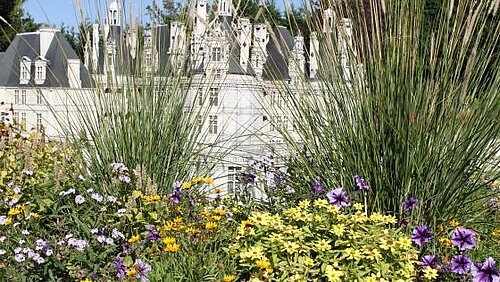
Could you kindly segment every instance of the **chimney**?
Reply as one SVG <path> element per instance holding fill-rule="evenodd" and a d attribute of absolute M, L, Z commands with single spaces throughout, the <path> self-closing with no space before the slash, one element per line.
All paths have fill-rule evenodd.
<path fill-rule="evenodd" d="M 255 24 L 253 31 L 252 52 L 251 61 L 253 69 L 257 77 L 261 78 L 262 76 L 264 63 L 266 62 L 267 58 L 267 45 L 269 41 L 269 34 L 266 25 L 262 24 Z"/>
<path fill-rule="evenodd" d="M 334 30 L 334 14 L 332 9 L 330 8 L 329 8 L 324 11 L 323 28 L 323 32 L 326 33 L 332 33 Z"/>
<path fill-rule="evenodd" d="M 81 63 L 79 59 L 68 59 L 67 62 L 68 63 L 67 67 L 67 71 L 69 86 L 71 88 L 81 88 L 80 69 L 80 63 Z"/>
<path fill-rule="evenodd" d="M 300 34 L 294 38 L 294 46 L 290 57 L 288 65 L 290 78 L 291 78 L 292 82 L 298 82 L 303 74 L 305 73 L 305 67 L 304 44 L 304 39 Z"/>
<path fill-rule="evenodd" d="M 310 65 L 309 70 L 310 68 L 310 78 L 312 79 L 316 78 L 317 72 L 319 68 L 318 62 L 319 48 L 319 43 L 316 32 L 311 32 L 310 37 L 310 55 L 309 59 Z"/>
<path fill-rule="evenodd" d="M 55 33 L 58 30 L 47 28 L 43 28 L 39 30 L 40 38 L 40 52 L 39 56 L 43 58 L 45 58 L 47 52 L 53 40 Z"/>
<path fill-rule="evenodd" d="M 251 34 L 251 27 L 250 20 L 246 18 L 242 18 L 240 19 L 239 20 L 239 25 L 240 33 L 238 38 L 240 50 L 240 65 L 244 71 L 247 71 L 248 62 L 250 54 Z"/>
<path fill-rule="evenodd" d="M 98 67 L 99 47 L 99 38 L 100 40 L 99 33 L 99 24 L 93 24 L 93 28 L 92 47 L 92 69 L 94 73 L 97 73 L 98 71 Z"/>

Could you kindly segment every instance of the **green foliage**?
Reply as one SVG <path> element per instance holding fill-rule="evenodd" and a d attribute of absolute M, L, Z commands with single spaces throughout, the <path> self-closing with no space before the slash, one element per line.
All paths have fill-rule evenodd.
<path fill-rule="evenodd" d="M 312 202 L 303 199 L 297 206 L 289 208 L 277 214 L 271 214 L 267 212 L 254 212 L 249 215 L 249 219 L 241 223 L 235 243 L 231 245 L 230 252 L 239 258 L 239 275 L 244 280 L 258 277 L 263 280 L 280 281 L 287 278 L 296 281 L 311 281 L 317 279 L 325 279 L 329 281 L 352 281 L 370 278 L 383 277 L 392 281 L 412 281 L 416 274 L 415 264 L 419 251 L 412 246 L 411 240 L 396 229 L 387 224 L 396 223 L 395 217 L 375 213 L 368 217 L 362 212 L 363 206 L 358 203 L 349 211 L 330 205 L 326 199 L 319 199 Z"/>
<path fill-rule="evenodd" d="M 424 1 L 398 1 L 387 2 L 367 1 L 367 6 L 356 5 L 348 6 L 330 3 L 335 13 L 353 20 L 352 46 L 342 50 L 338 41 L 345 36 L 320 32 L 311 18 L 308 22 L 311 28 L 319 33 L 321 59 L 317 87 L 304 78 L 298 86 L 306 89 L 304 95 L 297 95 L 297 90 L 287 85 L 279 85 L 297 130 L 293 132 L 281 131 L 290 148 L 298 174 L 294 182 L 298 186 L 306 179 L 310 180 L 320 176 L 330 176 L 325 179 L 325 187 L 343 186 L 351 181 L 352 175 L 363 175 L 371 185 L 374 200 L 368 209 L 401 213 L 401 202 L 413 196 L 421 200 L 423 211 L 419 220 L 435 226 L 440 222 L 472 214 L 471 221 L 481 220 L 485 205 L 492 193 L 485 183 L 475 178 L 499 166 L 499 160 L 493 156 L 499 151 L 498 134 L 500 130 L 500 99 L 498 89 L 500 85 L 500 59 L 496 53 L 500 27 L 499 15 L 491 13 L 489 5 L 455 2 L 451 12 L 449 2 L 435 20 L 431 41 L 420 40 L 429 31 L 424 29 Z M 341 60 L 338 55 L 341 50 L 346 61 Z M 498 173 L 493 173 L 492 179 L 498 179 Z M 308 186 L 296 191 L 309 191 Z M 490 28 L 484 28 L 487 21 Z"/>
<path fill-rule="evenodd" d="M 17 0 L 12 1 L 2 1 L 0 4 L 0 16 L 5 20 L 0 20 L 0 53 L 6 50 L 10 44 L 12 40 L 18 32 L 30 32 L 35 31 L 39 29 L 41 25 L 35 22 L 30 14 L 26 14 L 22 8 L 22 3 L 25 1 Z"/>

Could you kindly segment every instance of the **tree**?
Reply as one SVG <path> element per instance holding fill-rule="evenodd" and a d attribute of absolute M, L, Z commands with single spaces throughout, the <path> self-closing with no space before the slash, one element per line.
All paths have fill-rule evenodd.
<path fill-rule="evenodd" d="M 35 31 L 39 29 L 41 25 L 35 22 L 31 15 L 29 13 L 25 13 L 22 8 L 22 4 L 26 1 L 24 0 L 10 0 L 8 1 L 0 1 L 0 15 L 3 20 L 0 20 L 0 53 L 6 50 L 17 33 L 22 32 L 30 32 Z"/>

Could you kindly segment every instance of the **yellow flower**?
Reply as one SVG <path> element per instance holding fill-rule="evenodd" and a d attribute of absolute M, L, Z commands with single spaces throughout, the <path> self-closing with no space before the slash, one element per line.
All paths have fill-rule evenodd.
<path fill-rule="evenodd" d="M 221 216 L 212 216 L 212 220 L 216 221 L 220 221 L 221 220 Z"/>
<path fill-rule="evenodd" d="M 439 224 L 438 227 L 439 232 L 444 232 L 445 228 L 446 227 L 442 224 Z"/>
<path fill-rule="evenodd" d="M 338 225 L 333 225 L 331 231 L 334 234 L 339 237 L 340 237 L 344 234 L 345 230 L 345 225 L 343 224 L 336 224 Z"/>
<path fill-rule="evenodd" d="M 330 241 L 329 240 L 321 239 L 315 244 L 315 248 L 319 251 L 322 252 L 327 251 L 331 249 Z"/>
<path fill-rule="evenodd" d="M 12 218 L 8 217 L 5 222 L 6 227 L 7 226 L 11 224 L 12 224 L 13 221 Z"/>
<path fill-rule="evenodd" d="M 92 282 L 92 279 L 91 279 L 87 277 L 87 278 L 80 280 L 82 282 Z"/>
<path fill-rule="evenodd" d="M 224 215 L 227 213 L 222 209 L 217 208 L 213 210 L 213 213 L 220 216 Z"/>
<path fill-rule="evenodd" d="M 348 248 L 344 250 L 344 254 L 343 257 L 348 259 L 349 260 L 355 260 L 357 261 L 361 259 L 362 257 L 362 255 L 360 251 L 352 248 Z"/>
<path fill-rule="evenodd" d="M 233 282 L 235 278 L 235 276 L 228 274 L 226 275 L 224 275 L 223 280 L 223 282 Z"/>
<path fill-rule="evenodd" d="M 249 220 L 244 220 L 241 222 L 241 226 L 246 227 L 251 225 L 251 221 Z"/>
<path fill-rule="evenodd" d="M 439 242 L 444 246 L 448 247 L 452 247 L 453 245 L 450 239 L 449 239 L 445 237 L 441 237 L 440 239 L 439 237 Z"/>
<path fill-rule="evenodd" d="M 162 240 L 163 243 L 167 245 L 171 245 L 175 243 L 176 239 L 171 237 L 164 237 Z"/>
<path fill-rule="evenodd" d="M 164 231 L 171 231 L 175 229 L 176 229 L 174 225 L 174 224 L 175 223 L 169 222 L 165 224 L 162 229 Z"/>
<path fill-rule="evenodd" d="M 186 189 L 190 189 L 192 185 L 191 182 L 183 182 L 182 185 L 183 188 Z"/>
<path fill-rule="evenodd" d="M 437 269 L 434 269 L 430 267 L 427 267 L 423 270 L 424 274 L 424 278 L 427 280 L 433 280 L 437 278 L 438 277 L 438 273 Z"/>
<path fill-rule="evenodd" d="M 257 261 L 256 266 L 260 268 L 261 269 L 266 269 L 270 267 L 270 262 L 266 260 L 260 259 L 262 260 Z"/>
<path fill-rule="evenodd" d="M 221 193 L 223 191 L 221 187 L 218 187 L 213 190 L 217 193 Z"/>
<path fill-rule="evenodd" d="M 297 252 L 300 247 L 300 245 L 295 242 L 294 242 L 286 241 L 288 242 L 284 242 L 283 246 L 283 250 L 290 254 Z"/>
<path fill-rule="evenodd" d="M 329 204 L 327 200 L 325 199 L 318 199 L 314 201 L 313 205 L 316 207 L 322 207 L 324 208 L 329 206 Z"/>
<path fill-rule="evenodd" d="M 173 221 L 175 222 L 173 223 L 182 223 L 183 221 L 184 220 L 180 217 L 176 217 L 176 219 L 175 217 Z"/>
<path fill-rule="evenodd" d="M 185 233 L 190 234 L 195 233 L 199 233 L 201 232 L 197 229 L 192 227 L 188 227 L 187 229 L 186 227 Z"/>
<path fill-rule="evenodd" d="M 21 211 L 21 209 L 19 208 L 11 208 L 8 213 L 8 215 L 16 215 L 20 213 Z"/>
<path fill-rule="evenodd" d="M 402 249 L 409 249 L 412 245 L 412 244 L 411 240 L 407 237 L 405 236 L 401 236 L 403 237 L 398 238 L 398 242 L 400 245 Z"/>
<path fill-rule="evenodd" d="M 31 216 L 35 219 L 41 218 L 39 217 L 41 216 L 37 213 L 32 213 Z"/>
<path fill-rule="evenodd" d="M 333 282 L 342 281 L 341 278 L 344 274 L 343 272 L 338 270 L 334 269 L 334 267 L 330 265 L 327 265 L 325 269 L 325 273 L 328 279 L 328 281 Z"/>
<path fill-rule="evenodd" d="M 136 235 L 132 236 L 128 241 L 128 243 L 132 244 L 140 240 L 140 236 Z"/>
<path fill-rule="evenodd" d="M 306 257 L 305 259 L 304 257 L 303 263 L 305 266 L 310 267 L 314 265 L 314 260 L 312 258 L 308 257 Z"/>
<path fill-rule="evenodd" d="M 214 179 L 210 177 L 208 177 L 204 179 L 204 182 L 209 185 L 213 183 Z"/>
<path fill-rule="evenodd" d="M 137 270 L 136 267 L 133 267 L 131 268 L 126 271 L 126 275 L 129 276 L 133 276 L 137 274 Z"/>
<path fill-rule="evenodd" d="M 154 201 L 158 201 L 162 198 L 158 195 L 147 195 L 149 196 L 144 196 L 145 201 L 149 202 Z"/>
<path fill-rule="evenodd" d="M 492 236 L 496 237 L 500 237 L 500 229 L 496 229 L 492 231 L 491 234 Z"/>
<path fill-rule="evenodd" d="M 460 227 L 460 222 L 454 219 L 450 221 L 449 220 L 449 225 L 454 228 L 458 227 L 459 225 Z"/>
<path fill-rule="evenodd" d="M 264 257 L 263 248 L 260 246 L 254 246 L 248 250 L 248 255 L 251 259 L 258 260 L 262 259 Z"/>
<path fill-rule="evenodd" d="M 212 230 L 216 228 L 217 227 L 217 223 L 213 222 L 208 222 L 205 224 L 205 228 L 209 230 Z"/>
<path fill-rule="evenodd" d="M 359 211 L 363 210 L 364 207 L 363 204 L 359 203 L 354 203 L 356 204 L 353 204 L 354 209 Z"/>
<path fill-rule="evenodd" d="M 307 209 L 309 207 L 310 203 L 310 201 L 308 200 L 303 200 L 299 202 L 299 207 L 303 209 Z"/>
<path fill-rule="evenodd" d="M 193 182 L 196 184 L 200 184 L 203 180 L 203 178 L 201 177 L 195 177 L 194 179 L 193 177 Z"/>
<path fill-rule="evenodd" d="M 180 246 L 179 244 L 168 244 L 164 249 L 165 251 L 170 252 L 175 252 L 179 250 Z"/>

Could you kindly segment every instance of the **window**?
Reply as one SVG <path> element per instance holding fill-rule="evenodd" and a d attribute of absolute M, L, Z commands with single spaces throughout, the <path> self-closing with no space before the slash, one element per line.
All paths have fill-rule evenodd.
<path fill-rule="evenodd" d="M 30 79 L 31 61 L 28 57 L 24 56 L 21 60 L 20 65 L 20 71 L 19 76 L 20 74 L 20 79 L 19 83 L 22 84 L 28 84 L 30 80 Z"/>
<path fill-rule="evenodd" d="M 200 86 L 197 91 L 198 103 L 199 106 L 203 106 L 203 90 Z"/>
<path fill-rule="evenodd" d="M 21 113 L 21 120 L 22 122 L 26 122 L 27 121 L 26 117 L 26 113 L 22 112 L 24 113 Z"/>
<path fill-rule="evenodd" d="M 38 90 L 37 93 L 37 104 L 42 104 L 43 102 L 42 94 L 40 90 Z"/>
<path fill-rule="evenodd" d="M 18 124 L 20 122 L 19 117 L 19 112 L 15 112 L 14 115 L 15 123 Z"/>
<path fill-rule="evenodd" d="M 19 104 L 19 91 L 17 88 L 14 92 L 14 96 L 15 104 Z"/>
<path fill-rule="evenodd" d="M 26 104 L 26 90 L 22 90 L 21 102 L 22 104 Z"/>
<path fill-rule="evenodd" d="M 241 167 L 228 167 L 228 175 L 227 188 L 227 192 L 230 194 L 234 194 L 237 187 L 239 183 L 238 178 L 238 177 L 241 172 Z"/>
<path fill-rule="evenodd" d="M 215 115 L 210 115 L 209 118 L 209 134 L 217 134 L 218 130 L 218 117 Z"/>
<path fill-rule="evenodd" d="M 35 62 L 35 84 L 37 84 L 39 85 L 44 83 L 46 79 L 46 74 L 47 60 L 46 60 L 43 58 L 38 58 Z"/>
<path fill-rule="evenodd" d="M 152 63 L 152 54 L 150 52 L 146 52 L 145 54 L 144 65 L 146 67 L 151 67 Z"/>
<path fill-rule="evenodd" d="M 219 89 L 217 88 L 210 88 L 209 97 L 209 105 L 212 106 L 218 106 L 218 95 Z"/>
<path fill-rule="evenodd" d="M 215 46 L 213 47 L 212 48 L 212 61 L 219 62 L 221 59 L 221 47 L 219 46 Z"/>
<path fill-rule="evenodd" d="M 38 131 L 41 131 L 42 129 L 42 115 L 41 113 L 37 113 L 37 127 Z"/>

